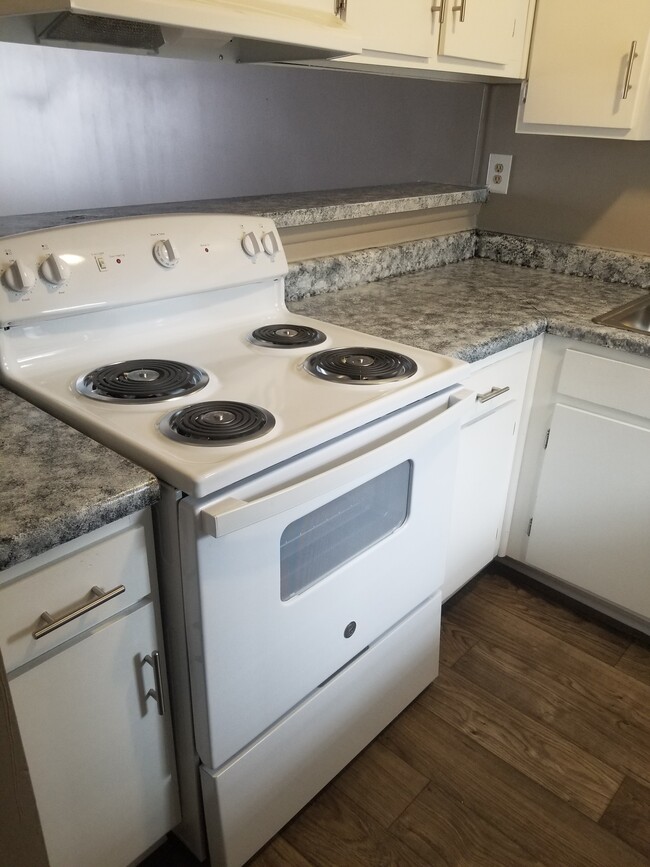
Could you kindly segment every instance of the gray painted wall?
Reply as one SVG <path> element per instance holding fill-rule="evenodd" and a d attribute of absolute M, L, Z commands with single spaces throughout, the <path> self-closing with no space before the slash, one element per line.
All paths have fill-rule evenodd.
<path fill-rule="evenodd" d="M 250 66 L 164 59 L 0 43 L 0 104 L 4 130 L 0 140 L 0 215 L 247 195 L 424 180 L 460 183 L 470 182 L 483 85 L 431 82 L 302 68 Z"/>
<path fill-rule="evenodd" d="M 488 153 L 513 154 L 512 172 L 507 196 L 491 196 L 480 212 L 479 225 L 485 229 L 564 242 L 611 248 L 650 255 L 650 141 L 618 141 L 605 139 L 523 134 L 514 133 L 520 87 L 516 85 L 498 85 L 491 91 L 485 139 L 484 159 L 479 179 L 485 178 Z"/>

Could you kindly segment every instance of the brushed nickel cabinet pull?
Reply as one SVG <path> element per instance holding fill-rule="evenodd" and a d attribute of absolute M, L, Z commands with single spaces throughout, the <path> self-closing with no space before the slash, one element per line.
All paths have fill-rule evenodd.
<path fill-rule="evenodd" d="M 483 403 L 495 398 L 509 391 L 511 387 L 506 386 L 501 388 L 493 387 L 490 391 L 481 394 L 477 394 L 476 399 L 479 402 Z"/>
<path fill-rule="evenodd" d="M 460 5 L 452 6 L 452 12 L 456 12 L 456 11 L 460 12 L 460 21 L 461 23 L 465 21 L 466 9 L 466 4 L 467 0 L 461 0 Z"/>
<path fill-rule="evenodd" d="M 623 100 L 627 99 L 629 91 L 631 87 L 631 78 L 634 62 L 638 55 L 636 52 L 637 46 L 637 41 L 632 41 L 629 56 L 621 98 Z"/>
<path fill-rule="evenodd" d="M 434 15 L 437 11 L 439 14 L 439 24 L 442 25 L 445 19 L 445 12 L 446 0 L 442 0 L 439 4 L 431 7 L 431 11 Z"/>
<path fill-rule="evenodd" d="M 347 0 L 336 0 L 335 11 L 335 15 L 342 19 L 347 11 Z"/>
<path fill-rule="evenodd" d="M 162 683 L 160 661 L 160 655 L 158 651 L 153 651 L 152 653 L 145 656 L 142 663 L 147 663 L 152 666 L 153 670 L 155 687 L 146 693 L 145 700 L 151 697 L 157 702 L 158 714 L 162 716 L 165 711 L 164 699 L 161 684 Z"/>
<path fill-rule="evenodd" d="M 73 620 L 83 615 L 123 593 L 126 589 L 124 585 L 119 585 L 108 592 L 96 586 L 91 587 L 91 592 L 95 598 L 91 601 L 87 603 L 59 618 L 55 619 L 45 610 L 41 615 L 41 619 L 47 625 L 36 630 L 32 634 L 34 639 L 39 639 L 49 634 L 59 628 L 69 623 Z"/>

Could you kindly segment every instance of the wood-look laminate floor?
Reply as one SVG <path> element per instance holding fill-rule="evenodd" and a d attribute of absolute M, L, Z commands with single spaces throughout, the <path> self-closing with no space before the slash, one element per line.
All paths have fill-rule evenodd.
<path fill-rule="evenodd" d="M 650 646 L 499 574 L 483 574 L 444 609 L 440 677 L 251 861 L 249 867 L 464 867 L 541 867 L 650 867 Z M 189 867 L 198 863 L 171 840 L 145 862 L 146 867 Z"/>

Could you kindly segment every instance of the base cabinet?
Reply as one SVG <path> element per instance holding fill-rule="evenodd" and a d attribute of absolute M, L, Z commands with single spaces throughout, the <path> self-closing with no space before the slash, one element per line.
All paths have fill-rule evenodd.
<path fill-rule="evenodd" d="M 572 594 L 638 626 L 637 620 L 650 623 L 650 392 L 650 359 L 547 335 L 535 395 L 535 408 L 527 439 L 518 492 L 509 556 L 556 579 Z"/>
<path fill-rule="evenodd" d="M 445 600 L 458 590 L 497 555 L 513 456 L 518 413 L 518 405 L 512 401 L 462 429 L 460 438 L 458 471 L 454 491 L 454 505 L 450 535 L 450 550 L 447 562 L 444 590 Z"/>
<path fill-rule="evenodd" d="M 504 526 L 506 507 L 532 354 L 532 345 L 525 345 L 496 356 L 485 366 L 474 372 L 464 384 L 475 393 L 474 415 L 461 429 L 457 473 L 453 493 L 451 523 L 443 592 L 443 602 L 465 584 L 497 555 Z"/>
<path fill-rule="evenodd" d="M 160 715 L 164 674 L 155 655 L 162 650 L 155 611 L 149 586 L 150 575 L 145 545 L 148 534 L 148 515 L 118 523 L 118 532 L 89 534 L 79 550 L 69 551 L 70 543 L 39 559 L 35 569 L 31 560 L 24 567 L 27 571 L 0 587 L 0 606 L 9 601 L 19 610 L 20 597 L 30 601 L 36 619 L 13 621 L 11 632 L 2 636 L 3 645 L 29 638 L 22 657 L 29 660 L 8 673 L 11 694 L 26 756 L 51 867 L 124 867 L 136 860 L 178 823 L 180 817 L 168 714 Z M 105 585 L 101 572 L 128 588 L 119 596 L 43 637 L 50 642 L 57 636 L 57 644 L 43 651 L 31 633 L 43 625 L 37 614 L 45 609 L 59 617 L 63 612 L 42 596 L 59 597 L 66 576 L 80 574 Z M 119 607 L 131 584 L 146 594 L 127 609 Z M 103 608 L 102 621 L 84 629 L 83 617 L 97 617 Z M 76 605 L 79 599 L 73 592 L 68 599 Z M 39 586 L 41 598 L 32 591 Z M 43 574 L 50 580 L 43 586 Z"/>
<path fill-rule="evenodd" d="M 572 584 L 650 620 L 650 429 L 559 403 L 555 408 L 534 507 L 526 562 Z"/>

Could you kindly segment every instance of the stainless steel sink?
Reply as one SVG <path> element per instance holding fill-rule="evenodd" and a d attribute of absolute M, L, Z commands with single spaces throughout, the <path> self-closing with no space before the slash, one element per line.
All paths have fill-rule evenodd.
<path fill-rule="evenodd" d="M 593 322 L 599 324 L 650 335 L 650 293 L 646 293 L 641 297 L 625 304 L 606 313 L 593 318 Z"/>

